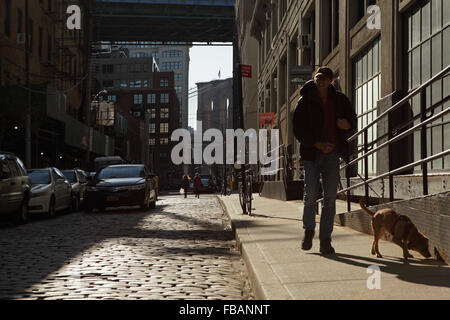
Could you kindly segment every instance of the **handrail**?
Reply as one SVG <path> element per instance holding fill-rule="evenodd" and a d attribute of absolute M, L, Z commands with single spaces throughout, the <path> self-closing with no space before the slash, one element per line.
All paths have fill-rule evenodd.
<path fill-rule="evenodd" d="M 355 159 L 354 159 L 347 164 L 340 168 L 340 170 L 344 169 L 349 166 L 370 155 L 382 148 L 403 138 L 412 132 L 429 123 L 432 122 L 450 112 L 450 108 L 447 108 L 439 113 L 423 122 L 420 123 L 396 136 L 380 145 L 361 156 Z"/>
<path fill-rule="evenodd" d="M 339 191 L 338 194 L 346 192 L 363 185 L 371 183 L 381 179 L 387 176 L 389 176 L 417 166 L 434 160 L 439 158 L 444 157 L 447 155 L 450 155 L 450 149 L 447 150 L 440 153 L 415 162 L 396 169 L 380 175 L 364 182 L 359 183 L 350 187 Z"/>
<path fill-rule="evenodd" d="M 405 97 L 382 113 L 370 123 L 348 138 L 348 142 L 352 142 L 356 138 L 363 134 L 363 146 L 362 150 L 358 150 L 357 155 L 362 151 L 363 155 L 351 160 L 338 170 L 346 169 L 347 187 L 337 192 L 337 194 L 347 193 L 347 210 L 351 211 L 350 196 L 350 191 L 364 185 L 366 197 L 369 195 L 369 184 L 389 176 L 389 193 L 390 201 L 394 201 L 393 176 L 404 171 L 422 165 L 423 191 L 424 196 L 428 194 L 428 168 L 427 163 L 436 159 L 442 158 L 450 154 L 450 149 L 445 150 L 435 155 L 427 156 L 427 125 L 437 120 L 450 112 L 450 107 L 445 108 L 437 114 L 434 113 L 435 108 L 445 104 L 450 100 L 450 95 L 443 98 L 438 102 L 427 108 L 426 105 L 427 102 L 426 97 L 427 95 L 426 88 L 435 82 L 443 79 L 450 71 L 450 65 L 433 77 L 409 93 Z M 391 170 L 391 158 L 392 154 L 389 153 L 389 171 L 369 179 L 368 172 L 368 157 L 381 149 L 410 135 L 421 128 L 421 159 L 403 166 L 397 169 Z M 400 127 L 395 129 L 396 134 L 393 136 L 393 128 L 391 128 L 390 116 L 393 111 L 406 104 L 412 98 L 420 93 L 420 114 L 410 119 L 407 124 L 403 123 Z M 373 147 L 376 143 L 373 141 L 368 143 L 368 129 L 377 123 L 385 116 L 388 116 L 388 127 L 387 134 L 383 134 L 382 137 L 388 136 L 388 141 L 384 142 L 380 145 Z M 357 163 L 364 159 L 365 179 L 358 174 L 363 181 L 350 186 L 350 182 L 349 167 Z M 418 118 L 421 122 L 403 132 L 397 133 L 417 120 Z M 380 137 L 376 137 L 376 142 L 380 141 Z M 372 146 L 369 151 L 368 145 Z M 431 115 L 426 115 L 431 111 Z"/>
<path fill-rule="evenodd" d="M 385 111 L 381 114 L 369 124 L 364 127 L 348 139 L 349 142 L 353 141 L 357 137 L 367 129 L 371 127 L 378 122 L 385 116 L 391 112 L 397 109 L 426 87 L 433 83 L 437 80 L 443 77 L 446 73 L 450 72 L 450 65 L 444 69 L 436 75 L 414 90 L 401 100 Z"/>

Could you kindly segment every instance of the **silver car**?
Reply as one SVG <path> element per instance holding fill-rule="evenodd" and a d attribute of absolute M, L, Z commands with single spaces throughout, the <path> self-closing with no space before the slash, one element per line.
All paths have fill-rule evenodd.
<path fill-rule="evenodd" d="M 72 191 L 72 206 L 73 210 L 78 211 L 81 205 L 84 201 L 84 197 L 87 181 L 88 174 L 80 169 L 74 169 L 70 170 L 62 170 L 62 172 L 66 178 L 67 178 L 71 185 Z"/>
<path fill-rule="evenodd" d="M 31 197 L 28 208 L 30 213 L 39 213 L 46 212 L 51 217 L 55 216 L 56 211 L 63 210 L 70 208 L 72 204 L 71 199 L 72 190 L 71 185 L 67 179 L 59 169 L 52 167 L 51 168 L 39 169 L 32 169 L 28 170 L 28 175 L 31 180 L 32 187 L 31 190 Z"/>

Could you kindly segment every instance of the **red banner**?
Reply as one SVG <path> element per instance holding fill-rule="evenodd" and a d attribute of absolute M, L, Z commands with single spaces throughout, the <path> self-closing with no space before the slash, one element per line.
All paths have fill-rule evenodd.
<path fill-rule="evenodd" d="M 251 78 L 252 76 L 252 66 L 250 65 L 243 65 L 242 63 L 241 68 L 242 77 L 244 77 Z"/>
<path fill-rule="evenodd" d="M 259 120 L 260 125 L 272 125 L 274 124 L 274 120 L 275 114 L 274 112 L 269 112 L 271 113 L 260 113 Z"/>

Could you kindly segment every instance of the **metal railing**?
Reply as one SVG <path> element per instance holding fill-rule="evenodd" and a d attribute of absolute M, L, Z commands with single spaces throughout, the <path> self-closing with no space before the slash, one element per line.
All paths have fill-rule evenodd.
<path fill-rule="evenodd" d="M 281 145 L 267 152 L 265 155 L 266 157 L 269 153 L 271 154 L 278 149 L 282 151 L 281 152 L 280 156 L 263 165 L 263 167 L 268 166 L 273 162 L 282 160 L 282 166 L 277 168 L 277 169 L 270 171 L 264 171 L 264 176 L 262 173 L 262 168 L 259 169 L 258 177 L 258 181 L 264 183 L 264 181 L 263 177 L 268 176 L 272 176 L 276 174 L 277 176 L 277 181 L 282 180 L 283 180 L 284 188 L 285 188 L 285 192 L 287 192 L 287 188 L 288 172 L 287 173 L 288 167 L 287 159 L 288 157 L 287 147 L 285 144 L 281 144 Z M 283 177 L 283 179 L 278 178 L 278 174 L 281 170 L 282 171 Z"/>
<path fill-rule="evenodd" d="M 450 112 L 450 107 L 444 108 L 441 112 L 434 114 L 437 107 L 443 106 L 446 102 L 450 101 L 450 95 L 445 97 L 437 103 L 433 104 L 427 108 L 427 88 L 450 74 L 450 65 L 440 72 L 417 88 L 412 91 L 398 102 L 388 109 L 380 114 L 377 118 L 354 134 L 348 140 L 349 143 L 361 136 L 363 142 L 362 149 L 356 151 L 356 158 L 351 160 L 339 169 L 346 172 L 347 187 L 337 192 L 339 194 L 347 193 L 347 210 L 351 211 L 350 195 L 350 191 L 364 185 L 365 187 L 365 196 L 369 197 L 369 184 L 389 176 L 389 202 L 394 201 L 394 191 L 393 176 L 420 165 L 422 172 L 423 195 L 428 195 L 428 163 L 436 159 L 443 158 L 450 154 L 450 148 L 435 155 L 427 155 L 427 125 L 441 118 Z M 392 170 L 392 152 L 388 148 L 389 160 L 389 165 L 388 172 L 379 175 L 369 179 L 369 156 L 382 149 L 412 134 L 420 129 L 421 134 L 420 139 L 421 159 Z M 405 106 L 409 106 L 409 101 L 417 95 L 420 95 L 420 114 L 405 122 L 396 128 L 392 128 L 391 117 L 393 111 Z M 368 130 L 379 122 L 387 116 L 388 132 L 374 141 L 368 143 Z M 363 181 L 350 187 L 350 174 L 349 167 L 356 164 L 360 161 L 364 161 L 364 178 L 360 177 Z M 388 140 L 377 146 L 374 144 L 387 136 Z M 419 123 L 400 133 L 399 131 L 405 129 L 420 119 Z M 364 155 L 357 156 L 362 151 Z"/>

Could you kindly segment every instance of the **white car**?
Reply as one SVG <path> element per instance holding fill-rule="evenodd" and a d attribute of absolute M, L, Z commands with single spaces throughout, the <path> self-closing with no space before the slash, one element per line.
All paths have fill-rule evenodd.
<path fill-rule="evenodd" d="M 72 203 L 71 198 L 72 191 L 71 184 L 59 169 L 52 167 L 51 168 L 39 169 L 32 169 L 28 170 L 28 175 L 31 180 L 32 187 L 31 188 L 31 196 L 28 208 L 30 213 L 47 213 L 51 217 L 55 216 L 56 211 L 62 210 L 70 208 Z"/>
<path fill-rule="evenodd" d="M 84 195 L 86 187 L 87 179 L 88 174 L 80 169 L 73 169 L 69 170 L 63 170 L 61 171 L 64 175 L 69 181 L 71 185 L 72 191 L 72 206 L 74 211 L 77 211 L 80 207 L 80 206 L 84 201 Z"/>

